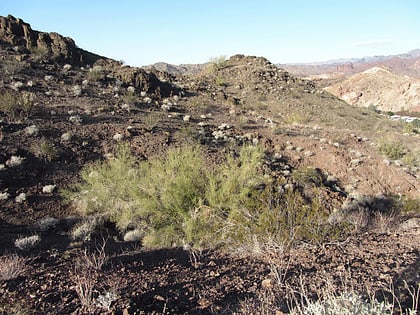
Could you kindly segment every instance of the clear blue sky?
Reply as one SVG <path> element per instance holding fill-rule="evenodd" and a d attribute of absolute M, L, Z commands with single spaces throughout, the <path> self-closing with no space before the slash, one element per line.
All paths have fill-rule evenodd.
<path fill-rule="evenodd" d="M 122 0 L 118 1 L 100 0 L 0 0 L 0 16 L 11 14 L 28 22 L 36 30 L 59 33 L 73 38 L 78 47 L 137 66 L 146 65 L 161 61 L 175 64 L 188 63 L 203 63 L 216 56 L 237 54 L 264 56 L 274 63 L 289 63 L 323 61 L 331 59 L 403 53 L 420 47 L 420 0 L 196 0 Z"/>

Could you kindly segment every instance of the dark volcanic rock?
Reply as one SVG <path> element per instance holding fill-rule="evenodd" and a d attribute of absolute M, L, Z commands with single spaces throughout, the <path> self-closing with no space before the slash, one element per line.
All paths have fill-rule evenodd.
<path fill-rule="evenodd" d="M 25 48 L 29 52 L 34 52 L 41 53 L 51 61 L 62 64 L 67 63 L 77 66 L 84 66 L 95 63 L 99 59 L 107 60 L 107 58 L 85 51 L 77 47 L 73 39 L 61 35 L 57 33 L 52 33 L 40 32 L 32 29 L 30 25 L 22 20 L 10 15 L 6 17 L 0 17 L 0 42 L 3 43 Z"/>

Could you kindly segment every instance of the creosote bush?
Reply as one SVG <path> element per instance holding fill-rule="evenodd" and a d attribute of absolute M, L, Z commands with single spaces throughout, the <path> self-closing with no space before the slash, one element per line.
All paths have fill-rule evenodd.
<path fill-rule="evenodd" d="M 236 152 L 227 156 L 225 162 L 212 168 L 207 164 L 199 147 L 186 146 L 169 150 L 164 158 L 153 158 L 147 161 L 137 162 L 126 145 L 121 145 L 113 159 L 88 165 L 81 172 L 82 181 L 70 190 L 64 192 L 64 196 L 75 205 L 83 215 L 98 214 L 116 223 L 121 232 L 136 229 L 143 232 L 143 245 L 147 247 L 166 247 L 176 245 L 190 244 L 197 247 L 234 246 L 256 239 L 270 239 L 281 242 L 285 240 L 302 240 L 320 242 L 327 238 L 341 234 L 340 227 L 327 223 L 328 215 L 317 200 L 309 200 L 297 190 L 284 191 L 278 181 L 264 176 L 261 165 L 264 157 L 264 151 L 258 146 L 245 146 Z"/>

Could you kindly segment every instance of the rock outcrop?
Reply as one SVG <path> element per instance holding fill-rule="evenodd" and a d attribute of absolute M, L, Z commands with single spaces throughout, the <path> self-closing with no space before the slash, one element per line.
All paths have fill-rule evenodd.
<path fill-rule="evenodd" d="M 78 48 L 72 38 L 66 37 L 54 32 L 49 33 L 33 30 L 29 24 L 20 19 L 10 15 L 6 17 L 0 17 L 0 46 L 19 52 L 13 57 L 19 62 L 26 60 L 41 67 L 47 64 L 59 65 L 61 69 L 64 64 L 69 64 L 76 67 L 86 67 L 90 66 L 100 69 L 103 75 L 103 79 L 120 81 L 123 85 L 134 87 L 137 92 L 143 91 L 156 96 L 158 98 L 178 94 L 180 90 L 171 83 L 172 77 L 168 74 L 162 73 L 156 70 L 147 71 L 140 68 L 122 66 L 120 62 Z"/>
<path fill-rule="evenodd" d="M 8 44 L 12 46 L 16 46 L 23 51 L 28 53 L 37 54 L 41 57 L 60 64 L 67 63 L 76 66 L 81 66 L 92 65 L 99 59 L 107 60 L 107 58 L 85 51 L 77 47 L 73 39 L 61 35 L 53 32 L 50 33 L 33 30 L 29 24 L 20 19 L 10 15 L 6 17 L 0 17 L 0 42 L 3 44 Z"/>

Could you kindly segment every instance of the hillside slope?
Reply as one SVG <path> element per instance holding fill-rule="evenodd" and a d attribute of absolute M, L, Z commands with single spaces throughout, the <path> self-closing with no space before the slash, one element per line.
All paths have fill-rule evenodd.
<path fill-rule="evenodd" d="M 387 298 L 398 309 L 416 309 L 419 304 L 410 296 L 417 290 L 419 281 L 420 225 L 419 211 L 420 185 L 420 138 L 418 132 L 371 110 L 350 105 L 318 87 L 313 81 L 300 79 L 262 57 L 236 55 L 227 60 L 218 60 L 193 74 L 175 75 L 163 71 L 125 66 L 116 61 L 79 50 L 71 39 L 32 30 L 27 23 L 9 16 L 0 19 L 0 314 L 238 314 L 289 313 L 300 304 L 301 298 L 321 299 L 324 293 L 348 292 L 349 288 L 366 300 Z M 174 148 L 199 148 L 204 163 L 193 183 L 202 183 L 213 170 L 219 178 L 206 184 L 214 188 L 213 195 L 202 193 L 196 198 L 179 198 L 190 192 L 187 184 L 196 165 L 175 155 L 168 165 L 158 168 Z M 195 237 L 202 235 L 211 240 L 220 239 L 230 231 L 232 235 L 216 246 L 207 246 L 202 240 L 187 242 L 183 234 L 174 242 L 170 234 L 186 230 L 191 222 L 197 223 L 189 232 Z M 165 248 L 147 247 L 145 234 L 157 226 L 166 233 L 155 233 L 157 241 L 169 239 Z M 262 153 L 251 176 L 246 167 L 251 157 L 239 158 L 243 148 Z M 64 191 L 76 191 L 87 179 L 97 183 L 91 191 L 81 189 L 77 198 L 69 201 Z M 149 196 L 159 209 L 152 214 L 145 198 L 140 205 L 136 197 L 148 190 L 160 192 Z M 106 214 L 112 212 L 128 216 L 143 212 L 123 228 L 113 216 Z M 124 145 L 134 162 L 124 169 L 117 154 Z M 114 166 L 117 170 L 102 182 L 100 170 L 108 171 Z M 179 169 L 188 170 L 177 185 L 172 185 Z M 102 214 L 95 209 L 108 201 L 113 202 Z M 84 214 L 79 211 L 84 199 L 91 203 Z M 105 187 L 103 198 L 97 199 L 101 187 Z M 229 209 L 227 200 L 233 200 L 233 209 Z M 216 196 L 221 204 L 210 203 Z M 270 236 L 267 226 L 275 230 Z M 215 223 L 223 228 L 214 230 Z"/>

